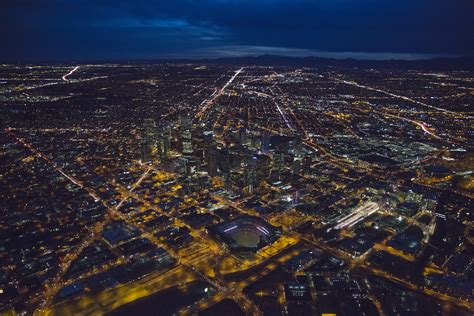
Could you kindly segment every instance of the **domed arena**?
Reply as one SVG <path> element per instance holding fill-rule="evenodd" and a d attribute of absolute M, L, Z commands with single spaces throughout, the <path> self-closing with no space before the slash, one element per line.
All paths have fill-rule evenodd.
<path fill-rule="evenodd" d="M 272 243 L 280 237 L 281 233 L 281 229 L 270 224 L 260 218 L 252 216 L 242 216 L 229 220 L 210 227 L 208 230 L 214 237 L 228 245 L 232 250 L 241 251 L 256 251 Z"/>

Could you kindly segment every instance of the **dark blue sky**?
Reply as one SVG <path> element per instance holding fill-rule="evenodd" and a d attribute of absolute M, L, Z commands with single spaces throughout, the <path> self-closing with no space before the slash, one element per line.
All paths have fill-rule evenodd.
<path fill-rule="evenodd" d="M 1 30 L 0 61 L 58 60 L 79 61 L 102 59 L 136 59 L 189 57 L 193 58 L 250 55 L 268 53 L 297 56 L 314 55 L 334 57 L 377 58 L 416 58 L 443 55 L 474 55 L 474 0 L 167 0 L 0 0 L 0 24 Z"/>

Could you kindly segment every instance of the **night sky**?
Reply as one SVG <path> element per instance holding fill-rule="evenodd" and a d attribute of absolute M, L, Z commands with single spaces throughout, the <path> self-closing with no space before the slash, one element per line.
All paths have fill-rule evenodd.
<path fill-rule="evenodd" d="M 220 0 L 52 0 L 0 0 L 0 24 L 1 28 L 0 61 L 72 61 L 169 58 L 192 58 L 258 55 L 265 53 L 294 56 L 350 57 L 375 59 L 392 58 L 412 59 L 439 56 L 474 55 L 474 0 Z"/>

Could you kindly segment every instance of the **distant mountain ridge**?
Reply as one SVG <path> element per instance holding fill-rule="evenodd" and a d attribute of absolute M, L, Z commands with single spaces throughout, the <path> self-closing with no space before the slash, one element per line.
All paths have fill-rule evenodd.
<path fill-rule="evenodd" d="M 364 68 L 396 69 L 405 70 L 411 69 L 436 70 L 447 70 L 474 71 L 474 56 L 434 58 L 430 59 L 410 60 L 397 59 L 383 60 L 370 60 L 350 58 L 343 59 L 311 56 L 305 57 L 295 57 L 280 55 L 265 54 L 261 55 L 236 57 L 206 58 L 178 58 L 156 59 L 112 59 L 108 60 L 104 59 L 77 61 L 73 62 L 59 61 L 31 61 L 23 63 L 25 64 L 41 64 L 45 65 L 58 64 L 71 64 L 69 65 L 114 63 L 121 64 L 152 64 L 175 63 L 204 64 L 254 65 L 261 66 L 280 66 L 320 68 L 329 67 L 334 67 L 353 68 L 357 67 Z"/>
<path fill-rule="evenodd" d="M 159 62 L 173 62 L 196 63 L 251 65 L 268 66 L 283 66 L 306 67 L 350 67 L 400 69 L 434 69 L 467 70 L 474 71 L 474 57 L 443 58 L 439 58 L 416 60 L 401 60 L 397 59 L 385 60 L 363 60 L 350 58 L 342 59 L 318 57 L 313 56 L 303 57 L 294 57 L 265 54 L 257 56 L 232 57 L 209 59 L 178 59 L 162 60 Z"/>

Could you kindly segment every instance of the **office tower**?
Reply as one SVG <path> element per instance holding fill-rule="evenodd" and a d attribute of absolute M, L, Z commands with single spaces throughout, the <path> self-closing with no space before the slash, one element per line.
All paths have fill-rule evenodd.
<path fill-rule="evenodd" d="M 201 164 L 205 161 L 205 147 L 206 147 L 204 139 L 204 130 L 202 126 L 196 125 L 198 126 L 193 126 L 192 133 L 192 145 L 193 149 L 192 156 L 196 157 L 199 161 L 200 165 Z"/>
<path fill-rule="evenodd" d="M 169 127 L 167 127 L 163 130 L 162 137 L 162 144 L 161 159 L 164 160 L 168 159 L 170 155 L 169 150 L 170 152 L 170 137 L 171 139 L 170 131 Z"/>
<path fill-rule="evenodd" d="M 293 192 L 292 195 L 292 205 L 294 205 L 298 204 L 299 200 L 299 191 L 297 190 Z"/>
<path fill-rule="evenodd" d="M 208 161 L 208 172 L 209 176 L 213 177 L 218 175 L 218 152 L 216 148 L 212 146 L 211 148 L 210 146 Z"/>
<path fill-rule="evenodd" d="M 304 174 L 309 172 L 311 168 L 312 162 L 312 158 L 309 154 L 305 154 L 303 158 L 302 165 L 302 173 Z"/>
<path fill-rule="evenodd" d="M 143 130 L 144 132 L 144 138 L 148 145 L 151 151 L 153 151 L 156 144 L 156 135 L 157 137 L 155 121 L 150 118 L 148 118 L 144 120 Z"/>
<path fill-rule="evenodd" d="M 165 161 L 169 158 L 170 142 L 170 134 L 169 127 L 164 127 L 159 128 L 156 128 L 153 136 L 153 133 L 152 135 L 153 139 L 152 144 L 153 144 L 153 148 L 152 152 L 156 152 L 159 157 L 161 161 Z"/>
<path fill-rule="evenodd" d="M 163 161 L 167 159 L 167 155 L 165 154 L 164 141 L 163 137 L 159 137 L 158 139 L 157 146 L 157 151 L 161 161 Z"/>
<path fill-rule="evenodd" d="M 228 150 L 224 148 L 225 149 L 221 149 L 219 153 L 219 159 L 218 166 L 219 164 L 219 169 L 223 174 L 227 174 L 230 173 L 231 166 L 230 155 L 229 151 Z"/>
<path fill-rule="evenodd" d="M 242 160 L 241 157 L 240 147 L 231 151 L 229 151 L 230 157 L 230 161 L 231 169 L 240 169 Z"/>
<path fill-rule="evenodd" d="M 281 178 L 284 172 L 285 167 L 285 163 L 284 152 L 280 151 L 277 151 L 273 154 L 272 171 L 277 177 L 279 179 Z"/>
<path fill-rule="evenodd" d="M 271 160 L 269 156 L 265 155 L 258 155 L 257 158 L 257 183 L 260 183 L 267 180 L 270 174 L 271 166 L 270 167 Z"/>
<path fill-rule="evenodd" d="M 155 135 L 155 129 L 156 125 L 154 119 L 148 118 L 147 117 L 144 121 L 143 127 L 146 134 L 146 135 L 150 137 L 150 138 Z"/>
<path fill-rule="evenodd" d="M 140 155 L 141 162 L 146 163 L 152 162 L 151 161 L 151 148 L 146 140 L 147 139 L 141 139 L 140 142 L 140 149 L 141 157 Z"/>
<path fill-rule="evenodd" d="M 303 149 L 299 140 L 291 141 L 292 145 L 293 155 L 293 160 L 291 168 L 292 175 L 297 175 L 301 174 L 301 169 L 303 157 Z"/>
<path fill-rule="evenodd" d="M 189 156 L 182 156 L 178 158 L 178 172 L 182 174 L 187 176 L 191 176 L 194 175 L 197 170 L 198 161 L 195 157 Z"/>
<path fill-rule="evenodd" d="M 155 140 L 156 142 L 155 122 L 152 118 L 148 118 L 144 120 L 143 129 L 141 137 L 141 141 L 140 145 L 141 149 L 141 161 L 145 163 L 151 162 L 152 158 L 152 153 L 156 148 Z"/>
<path fill-rule="evenodd" d="M 294 157 L 292 167 L 292 175 L 299 175 L 301 172 L 301 167 L 302 161 L 301 157 Z"/>
<path fill-rule="evenodd" d="M 242 146 L 246 145 L 247 141 L 247 132 L 246 128 L 242 127 L 239 130 L 239 145 Z"/>
<path fill-rule="evenodd" d="M 191 154 L 193 151 L 192 143 L 191 126 L 191 121 L 189 117 L 180 117 L 180 138 L 182 147 L 181 149 L 183 154 Z"/>
<path fill-rule="evenodd" d="M 224 184 L 226 191 L 231 192 L 232 190 L 231 173 L 229 172 L 224 174 Z"/>
<path fill-rule="evenodd" d="M 182 145 L 182 153 L 185 154 L 192 154 L 193 152 L 192 141 L 192 137 L 190 129 L 185 131 L 184 130 L 181 137 Z"/>
<path fill-rule="evenodd" d="M 187 157 L 183 157 L 183 156 L 178 158 L 177 172 L 183 175 L 189 176 L 189 161 Z"/>
<path fill-rule="evenodd" d="M 209 157 L 210 149 L 212 147 L 214 140 L 214 135 L 212 131 L 204 131 L 202 135 L 202 139 L 203 143 L 202 142 L 203 150 L 203 154 L 202 158 L 204 161 L 208 161 Z"/>
<path fill-rule="evenodd" d="M 189 117 L 185 116 L 181 116 L 180 119 L 180 130 L 182 131 L 186 130 L 190 130 L 191 128 L 191 119 Z"/>
<path fill-rule="evenodd" d="M 261 139 L 261 146 L 260 150 L 265 153 L 268 152 L 270 144 L 270 137 L 268 133 L 266 132 L 264 132 Z"/>
<path fill-rule="evenodd" d="M 192 156 L 193 157 L 189 157 L 189 161 L 188 165 L 189 171 L 188 170 L 189 175 L 193 175 L 197 172 L 200 165 L 200 159 L 197 158 Z"/>
<path fill-rule="evenodd" d="M 257 165 L 257 157 L 250 157 L 252 158 L 248 161 L 247 170 L 247 184 L 248 192 L 250 193 L 254 192 L 257 182 L 257 171 L 256 173 Z"/>
<path fill-rule="evenodd" d="M 251 136 L 251 142 L 250 140 L 251 147 L 257 150 L 261 148 L 261 137 L 256 136 L 254 135 Z"/>

